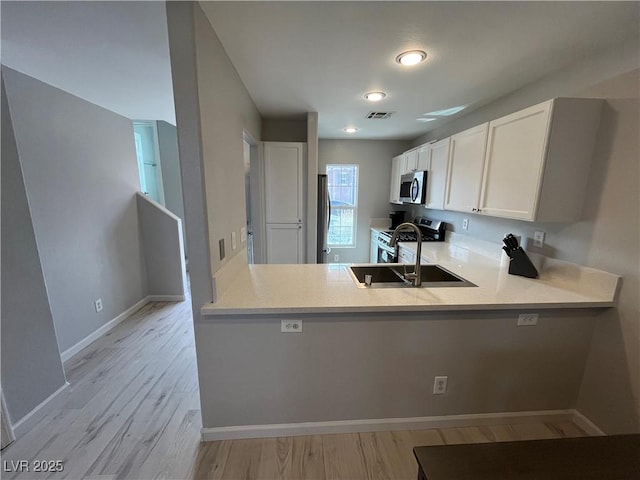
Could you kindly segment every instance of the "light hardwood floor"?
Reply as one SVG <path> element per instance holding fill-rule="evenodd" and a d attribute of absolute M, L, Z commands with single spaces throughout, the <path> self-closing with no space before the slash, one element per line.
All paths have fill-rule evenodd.
<path fill-rule="evenodd" d="M 96 480 L 129 479 L 369 479 L 416 479 L 417 466 L 412 453 L 413 446 L 584 436 L 584 432 L 571 422 L 500 425 L 480 427 L 240 440 L 200 443 L 200 420 L 196 365 L 190 307 L 189 301 L 176 304 L 166 303 L 151 303 L 66 363 L 65 367 L 70 387 L 42 412 L 34 428 L 2 452 L 2 478 L 23 480 L 57 478 Z M 32 469 L 35 460 L 63 460 L 65 470 L 55 473 L 9 472 L 18 460 L 28 460 Z"/>

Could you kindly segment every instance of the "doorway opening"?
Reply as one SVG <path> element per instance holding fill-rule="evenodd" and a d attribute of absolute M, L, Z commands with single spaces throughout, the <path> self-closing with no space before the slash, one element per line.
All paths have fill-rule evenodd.
<path fill-rule="evenodd" d="M 160 204 L 165 205 L 164 193 L 160 157 L 157 127 L 156 122 L 150 121 L 134 121 L 133 126 L 136 152 L 140 181 L 142 192 Z"/>

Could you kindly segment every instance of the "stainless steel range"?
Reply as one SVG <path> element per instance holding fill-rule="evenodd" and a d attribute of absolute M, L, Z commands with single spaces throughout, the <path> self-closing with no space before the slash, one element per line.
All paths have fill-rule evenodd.
<path fill-rule="evenodd" d="M 421 242 L 432 241 L 444 241 L 446 224 L 443 222 L 429 219 L 425 217 L 416 217 L 413 222 L 419 227 L 422 233 Z M 398 248 L 389 246 L 393 230 L 379 232 L 378 239 L 378 256 L 377 254 L 378 263 L 398 263 Z M 398 238 L 398 242 L 418 242 L 417 233 L 412 231 L 400 231 Z"/>

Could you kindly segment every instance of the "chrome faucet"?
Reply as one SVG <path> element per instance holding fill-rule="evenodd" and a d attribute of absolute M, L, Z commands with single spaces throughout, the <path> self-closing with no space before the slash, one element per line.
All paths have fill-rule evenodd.
<path fill-rule="evenodd" d="M 400 231 L 407 229 L 413 229 L 417 234 L 417 243 L 416 264 L 415 262 L 414 272 L 404 274 L 404 279 L 410 281 L 416 287 L 421 286 L 421 268 L 420 261 L 421 255 L 422 233 L 420 229 L 416 224 L 410 222 L 406 222 L 399 225 L 393 232 L 390 242 L 390 247 L 395 247 L 397 243 L 397 239 Z"/>

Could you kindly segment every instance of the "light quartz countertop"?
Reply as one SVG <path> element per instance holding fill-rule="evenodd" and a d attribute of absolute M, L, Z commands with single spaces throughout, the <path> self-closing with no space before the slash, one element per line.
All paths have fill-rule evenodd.
<path fill-rule="evenodd" d="M 424 242 L 422 246 L 423 263 L 436 263 L 477 285 L 477 287 L 443 287 L 357 288 L 346 264 L 300 265 L 249 265 L 240 269 L 216 303 L 203 305 L 201 313 L 205 316 L 323 313 L 357 313 L 480 310 L 581 308 L 608 307 L 615 306 L 617 287 L 621 277 L 609 273 L 544 257 L 532 258 L 539 268 L 540 278 L 530 279 L 508 274 L 508 257 L 491 252 L 500 249 L 499 244 L 493 249 L 472 240 L 455 242 Z M 409 249 L 416 250 L 416 243 L 400 244 Z"/>

